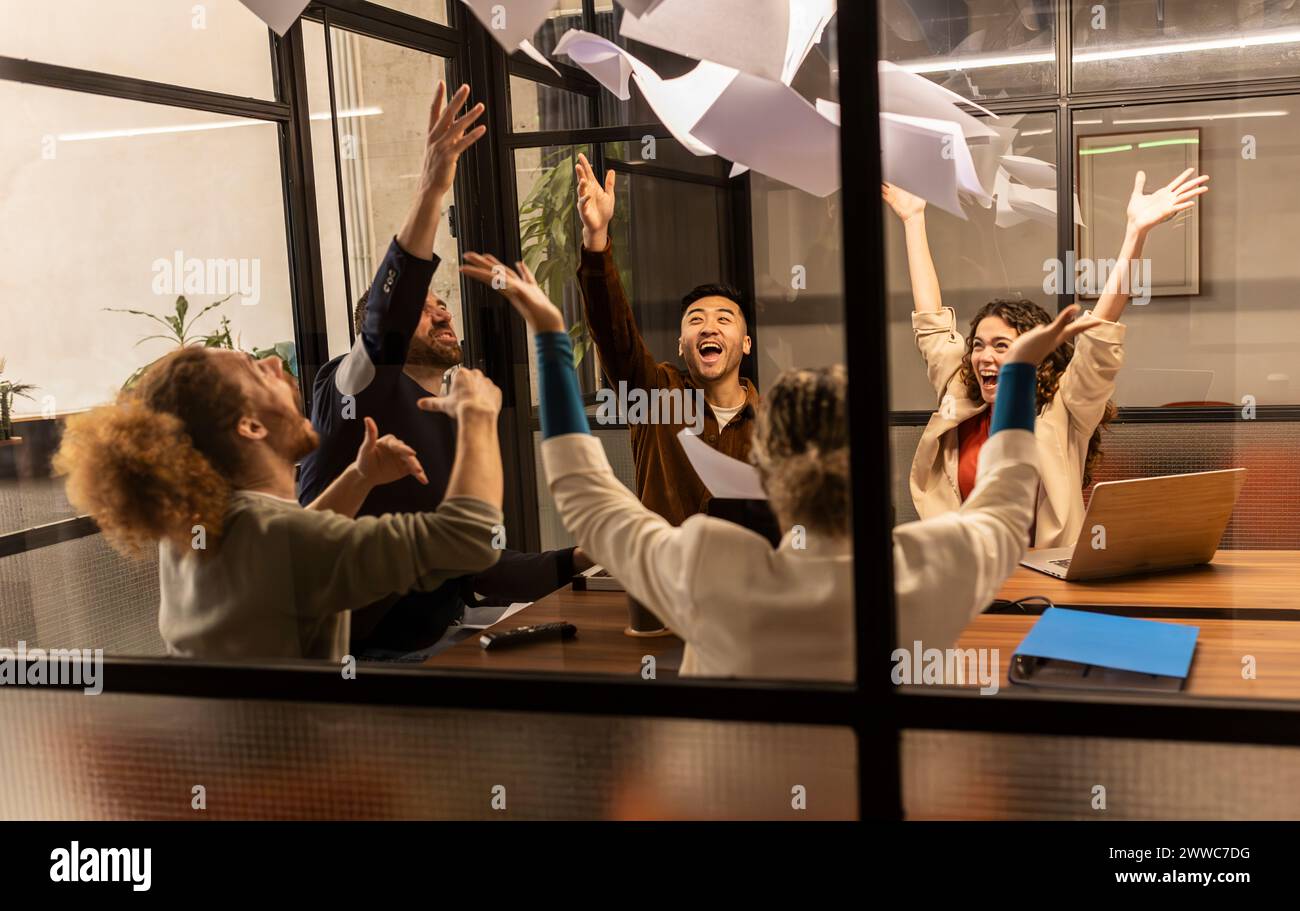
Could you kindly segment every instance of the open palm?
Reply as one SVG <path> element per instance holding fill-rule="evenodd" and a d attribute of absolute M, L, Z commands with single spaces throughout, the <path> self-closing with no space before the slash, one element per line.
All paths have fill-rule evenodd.
<path fill-rule="evenodd" d="M 1195 205 L 1197 197 L 1207 192 L 1208 175 L 1192 176 L 1196 169 L 1188 168 L 1169 183 L 1148 194 L 1143 192 L 1146 178 L 1145 172 L 1139 171 L 1135 178 L 1134 188 L 1128 204 L 1127 215 L 1129 227 L 1144 232 L 1171 218 L 1176 214 Z"/>

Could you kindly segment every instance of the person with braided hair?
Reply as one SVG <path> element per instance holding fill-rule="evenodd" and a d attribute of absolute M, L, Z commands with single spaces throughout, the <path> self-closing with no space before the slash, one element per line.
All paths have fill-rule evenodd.
<path fill-rule="evenodd" d="M 559 517 L 581 546 L 686 643 L 680 674 L 721 677 L 852 681 L 855 672 L 853 567 L 846 372 L 842 366 L 783 372 L 758 407 L 750 454 L 785 535 L 776 549 L 759 533 L 714 517 L 694 514 L 677 526 L 649 508 L 615 477 L 600 442 L 590 434 L 563 317 L 522 262 L 513 271 L 491 256 L 467 252 L 463 274 L 500 290 L 528 323 L 537 347 L 542 460 Z M 1052 323 L 1020 334 L 1004 354 L 999 395 L 973 493 L 957 512 L 894 529 L 894 573 L 900 641 L 946 648 L 987 604 L 1024 554 L 1038 480 L 1034 434 L 1035 364 L 1084 329 L 1071 306 Z"/>
<path fill-rule="evenodd" d="M 1140 260 L 1146 237 L 1153 228 L 1192 207 L 1207 188 L 1208 177 L 1188 169 L 1164 186 L 1146 194 L 1144 172 L 1138 171 L 1127 207 L 1127 228 L 1122 247 L 1094 309 L 1080 317 L 1085 324 L 1078 341 L 1050 352 L 1038 367 L 1036 382 L 1037 442 L 1042 476 L 1029 540 L 1034 547 L 1067 546 L 1077 541 L 1085 511 L 1082 495 L 1101 456 L 1101 430 L 1117 413 L 1112 397 L 1123 358 L 1124 325 L 1119 321 L 1129 301 L 1131 266 Z M 937 402 L 914 455 L 909 482 L 914 505 L 922 519 L 957 510 L 973 492 L 980 451 L 987 438 L 999 387 L 1000 367 L 1015 340 L 1024 333 L 1054 320 L 1043 308 L 1027 300 L 1001 299 L 990 301 L 974 315 L 967 338 L 958 331 L 954 309 L 942 305 L 939 283 L 926 238 L 925 201 L 895 186 L 883 184 L 882 196 L 903 224 L 914 303 L 913 329 Z"/>

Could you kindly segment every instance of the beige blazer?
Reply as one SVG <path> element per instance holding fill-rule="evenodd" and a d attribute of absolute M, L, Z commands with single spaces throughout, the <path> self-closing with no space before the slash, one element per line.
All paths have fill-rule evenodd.
<path fill-rule="evenodd" d="M 1056 396 L 1036 420 L 1035 433 L 1041 478 L 1037 498 L 1035 547 L 1073 546 L 1083 522 L 1082 478 L 1089 440 L 1102 418 L 1107 400 L 1113 396 L 1116 376 L 1122 364 L 1125 326 L 1098 318 L 1089 311 L 1080 316 L 1097 324 L 1076 338 L 1074 355 L 1062 376 Z M 946 307 L 936 312 L 912 312 L 915 339 L 937 397 L 938 406 L 928 422 L 913 459 L 909 481 L 914 504 L 922 520 L 956 510 L 961 506 L 958 482 L 958 425 L 988 407 L 982 402 L 972 402 L 959 373 L 966 342 L 957 328 L 954 309 Z"/>

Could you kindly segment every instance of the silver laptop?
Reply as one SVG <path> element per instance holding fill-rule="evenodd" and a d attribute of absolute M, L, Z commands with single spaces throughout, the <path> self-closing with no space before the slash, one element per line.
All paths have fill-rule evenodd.
<path fill-rule="evenodd" d="M 1068 581 L 1085 580 L 1188 567 L 1209 562 L 1216 551 L 1244 483 L 1246 468 L 1230 469 L 1100 483 L 1095 486 L 1077 541 L 1073 546 L 1032 550 L 1021 565 Z"/>

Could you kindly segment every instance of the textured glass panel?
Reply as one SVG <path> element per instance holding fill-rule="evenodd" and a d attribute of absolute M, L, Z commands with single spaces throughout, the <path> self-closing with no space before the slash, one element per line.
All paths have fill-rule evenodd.
<path fill-rule="evenodd" d="M 908 819 L 1093 819 L 1100 820 L 1183 819 L 1230 820 L 1300 818 L 1300 749 L 1267 746 L 911 730 L 903 732 L 902 752 L 904 809 Z M 1095 787 L 1104 787 L 1105 809 L 1093 809 Z"/>
<path fill-rule="evenodd" d="M 575 545 L 573 537 L 564 527 L 556 511 L 554 502 L 542 472 L 541 437 L 540 431 L 534 431 L 533 436 L 533 457 L 539 469 L 539 482 L 537 486 L 537 503 L 541 533 L 542 551 Z M 632 457 L 628 430 L 623 427 L 605 430 L 594 429 L 595 436 L 601 441 L 614 473 L 628 489 L 635 491 L 635 469 Z"/>
<path fill-rule="evenodd" d="M 6 0 L 0 4 L 0 55 L 268 100 L 274 97 L 269 27 L 237 0 L 206 0 L 199 4 L 160 0 Z"/>
<path fill-rule="evenodd" d="M 1293 76 L 1300 72 L 1300 5 L 1264 0 L 1110 0 L 1099 15 L 1098 4 L 1076 4 L 1073 13 L 1073 82 L 1075 90 L 1117 90 L 1137 84 L 1170 85 Z"/>
<path fill-rule="evenodd" d="M 1054 92 L 1056 88 L 1055 35 L 1056 5 L 1052 0 L 1017 0 L 1013 2 L 975 3 L 964 0 L 880 0 L 880 57 L 933 79 L 967 98 L 984 99 Z"/>
<path fill-rule="evenodd" d="M 23 691 L 0 700 L 0 769 L 0 819 L 415 819 L 853 819 L 857 811 L 855 738 L 850 730 L 809 726 L 246 701 Z M 205 787 L 207 810 L 191 810 L 192 787 Z M 804 787 L 808 809 L 792 810 L 792 788 Z M 496 788 L 505 801 L 504 810 L 491 806 Z"/>

